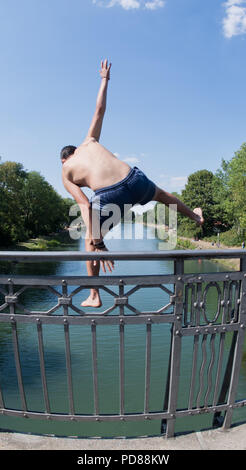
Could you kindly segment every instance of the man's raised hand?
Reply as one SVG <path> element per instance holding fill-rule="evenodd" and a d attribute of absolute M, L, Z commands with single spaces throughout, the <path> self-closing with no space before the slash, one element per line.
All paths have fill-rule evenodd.
<path fill-rule="evenodd" d="M 110 80 L 110 76 L 111 62 L 108 66 L 108 61 L 106 58 L 103 63 L 103 61 L 101 61 L 101 67 L 100 72 L 101 78 L 107 78 L 105 79 Z"/>

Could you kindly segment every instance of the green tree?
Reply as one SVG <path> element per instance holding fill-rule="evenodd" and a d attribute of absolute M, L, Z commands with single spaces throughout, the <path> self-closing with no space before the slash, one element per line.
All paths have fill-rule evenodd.
<path fill-rule="evenodd" d="M 238 151 L 234 155 L 231 160 L 227 161 L 223 159 L 219 170 L 215 173 L 214 184 L 214 197 L 216 205 L 216 209 L 219 218 L 224 224 L 225 228 L 229 229 L 233 227 L 236 231 L 238 235 L 242 235 L 246 228 L 246 213 L 245 209 L 246 205 L 246 144 L 244 143 Z"/>
<path fill-rule="evenodd" d="M 45 235 L 58 230 L 63 227 L 68 220 L 67 208 L 67 204 L 63 199 L 45 179 L 44 177 L 37 172 L 33 171 L 33 172 L 28 173 L 23 189 L 24 199 L 25 202 L 23 207 L 25 228 L 29 236 Z"/>
<path fill-rule="evenodd" d="M 221 166 L 216 172 L 214 176 L 213 185 L 213 195 L 215 203 L 215 209 L 218 219 L 221 223 L 221 229 L 223 230 L 231 228 L 233 224 L 233 207 L 232 202 L 231 191 L 229 183 L 229 170 L 230 162 L 222 159 Z"/>
<path fill-rule="evenodd" d="M 215 203 L 213 195 L 213 184 L 214 176 L 212 172 L 207 170 L 200 170 L 190 175 L 184 190 L 182 192 L 181 199 L 186 205 L 192 209 L 196 207 L 202 207 L 205 222 L 202 229 L 196 227 L 194 223 L 182 215 L 179 219 L 181 222 L 181 228 L 188 233 L 194 235 L 201 236 L 201 234 L 206 235 L 210 234 L 213 230 L 214 223 L 217 218 L 215 212 Z"/>
<path fill-rule="evenodd" d="M 231 197 L 233 213 L 233 221 L 235 225 L 239 232 L 246 230 L 246 143 L 243 143 L 239 151 L 235 152 L 234 156 L 231 160 L 229 164 L 228 175 L 228 183 Z"/>
<path fill-rule="evenodd" d="M 7 161 L 0 164 L 0 244 L 5 245 L 22 240 L 26 235 L 25 229 L 23 223 L 23 214 L 22 210 L 23 204 L 23 187 L 27 178 L 27 174 L 20 163 Z"/>
<path fill-rule="evenodd" d="M 46 180 L 43 176 L 36 172 L 26 172 L 20 163 L 12 162 L 5 162 L 0 164 L 0 245 L 5 246 L 24 240 L 30 237 L 36 237 L 40 235 L 48 235 L 53 232 L 56 232 L 70 224 L 69 209 L 74 203 L 73 199 L 66 198 L 62 198 Z"/>

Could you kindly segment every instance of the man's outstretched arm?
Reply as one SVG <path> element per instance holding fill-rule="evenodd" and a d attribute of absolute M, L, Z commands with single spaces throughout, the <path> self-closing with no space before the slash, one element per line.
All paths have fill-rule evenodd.
<path fill-rule="evenodd" d="M 111 62 L 109 66 L 106 58 L 105 61 L 101 63 L 101 68 L 100 72 L 101 78 L 101 83 L 98 94 L 96 104 L 96 108 L 89 130 L 85 140 L 87 140 L 92 137 L 99 141 L 100 136 L 102 127 L 103 120 L 106 109 L 107 95 L 108 81 L 110 78 L 110 74 Z"/>
<path fill-rule="evenodd" d="M 92 217 L 92 209 L 89 201 L 87 197 L 83 192 L 78 186 L 67 179 L 63 173 L 63 183 L 66 190 L 70 193 L 77 203 L 80 209 L 82 218 L 83 218 L 86 228 L 85 242 L 86 250 L 90 252 L 94 251 L 98 252 L 103 251 L 108 251 L 104 244 L 102 236 L 98 239 L 93 238 Z M 101 260 L 100 263 L 105 274 L 106 272 L 106 267 L 111 273 L 114 268 L 114 261 Z M 96 262 L 91 262 L 95 265 L 96 265 Z M 96 246 L 96 243 L 99 244 L 99 246 Z"/>

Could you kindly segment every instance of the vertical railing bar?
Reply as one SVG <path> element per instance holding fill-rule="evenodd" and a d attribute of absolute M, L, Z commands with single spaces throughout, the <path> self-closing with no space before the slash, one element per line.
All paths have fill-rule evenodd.
<path fill-rule="evenodd" d="M 195 324 L 197 326 L 199 326 L 201 321 L 201 309 L 202 287 L 202 283 L 200 282 L 198 283 L 197 284 L 197 296 L 196 301 Z"/>
<path fill-rule="evenodd" d="M 191 382 L 190 387 L 190 391 L 188 408 L 191 409 L 193 408 L 193 403 L 195 386 L 196 378 L 197 363 L 198 353 L 199 335 L 195 335 L 194 337 L 193 352 L 192 371 Z"/>
<path fill-rule="evenodd" d="M 124 353 L 125 355 L 124 346 L 124 323 L 122 319 L 121 318 L 119 327 L 120 329 L 120 385 L 119 389 L 120 393 L 120 415 L 124 415 L 125 409 L 125 395 L 124 391 L 125 387 L 125 382 L 124 378 L 125 370 Z"/>
<path fill-rule="evenodd" d="M 96 324 L 95 320 L 92 320 L 91 330 L 92 334 L 92 359 L 93 365 L 92 363 L 93 369 L 93 381 L 94 401 L 94 414 L 97 415 L 99 414 L 99 410 L 98 389 L 98 378 L 97 357 L 97 350 L 96 329 Z"/>
<path fill-rule="evenodd" d="M 21 365 L 20 361 L 19 348 L 17 330 L 16 320 L 15 322 L 14 318 L 11 322 L 12 330 L 12 335 L 14 351 L 15 363 L 17 375 L 18 385 L 20 393 L 21 400 L 22 406 L 23 411 L 27 411 L 27 406 L 24 388 L 22 376 Z"/>
<path fill-rule="evenodd" d="M 207 383 L 208 381 L 207 389 L 204 400 L 204 405 L 206 408 L 208 404 L 208 400 L 212 387 L 212 371 L 215 359 L 215 349 L 214 345 L 216 334 L 212 334 L 211 336 L 210 343 L 211 355 L 210 362 L 208 368 Z"/>
<path fill-rule="evenodd" d="M 0 387 L 0 406 L 3 410 L 5 407 L 3 395 L 1 388 L 1 385 Z M 4 294 L 5 295 L 7 295 L 4 289 L 0 289 L 0 292 Z"/>
<path fill-rule="evenodd" d="M 234 333 L 235 342 L 235 346 L 234 355 L 231 354 L 230 360 L 231 364 L 230 375 L 228 373 L 227 391 L 229 386 L 228 396 L 227 405 L 228 403 L 228 408 L 225 415 L 225 418 L 223 428 L 229 428 L 231 424 L 232 412 L 233 412 L 232 408 L 235 401 L 236 389 L 240 370 L 242 354 L 244 336 L 243 332 L 239 331 Z"/>
<path fill-rule="evenodd" d="M 175 289 L 175 309 L 174 311 L 175 319 L 172 332 L 173 336 L 172 347 L 170 374 L 169 400 L 168 405 L 168 413 L 170 414 L 170 418 L 167 421 L 167 429 L 166 436 L 171 438 L 174 434 L 174 430 L 176 417 L 176 412 L 178 396 L 179 382 L 180 369 L 181 355 L 182 325 L 183 303 L 183 296 L 184 284 L 181 277 L 184 272 L 184 260 L 178 259 L 175 263 L 175 273 L 177 277 Z"/>
<path fill-rule="evenodd" d="M 2 409 L 6 408 L 5 407 L 2 391 L 0 387 L 0 408 Z"/>
<path fill-rule="evenodd" d="M 173 335 L 174 325 L 173 323 L 171 324 L 170 333 L 171 338 L 170 341 L 169 358 L 168 365 L 167 378 L 164 398 L 163 409 L 165 412 L 168 408 L 169 398 L 170 385 L 171 365 L 172 358 L 173 340 Z M 178 263 L 178 260 L 174 260 L 174 274 L 183 273 L 183 264 Z M 164 419 L 161 422 L 161 434 L 165 434 L 167 430 L 167 421 L 168 420 Z M 175 284 L 174 287 L 173 291 L 175 291 Z"/>
<path fill-rule="evenodd" d="M 224 290 L 223 305 L 222 322 L 222 324 L 225 324 L 228 320 L 228 316 L 229 306 L 228 302 L 229 290 L 229 283 L 228 281 L 224 281 Z"/>
<path fill-rule="evenodd" d="M 12 296 L 14 295 L 14 288 L 13 284 L 11 280 L 9 280 L 9 295 Z M 14 303 L 10 303 L 9 307 L 9 311 L 10 315 L 14 315 L 15 313 L 15 305 Z"/>
<path fill-rule="evenodd" d="M 231 321 L 235 321 L 235 319 L 237 316 L 237 305 L 235 305 L 236 303 L 236 294 L 235 281 L 232 281 L 230 284 L 229 291 L 230 307 L 230 316 L 228 319 L 231 323 Z"/>
<path fill-rule="evenodd" d="M 218 405 L 224 403 L 226 398 L 227 393 L 229 388 L 231 378 L 231 374 L 233 363 L 234 354 L 235 350 L 238 332 L 239 331 L 234 331 L 231 344 L 229 353 L 226 367 L 222 384 L 221 389 L 217 403 Z M 213 420 L 213 426 L 216 426 L 218 422 L 219 424 L 221 414 L 220 410 L 219 412 L 215 412 Z"/>
<path fill-rule="evenodd" d="M 43 392 L 45 407 L 45 409 L 46 413 L 50 413 L 50 405 L 48 393 L 47 383 L 46 376 L 45 363 L 44 356 L 43 337 L 42 324 L 40 320 L 38 318 L 37 323 L 38 340 L 39 350 L 39 354 L 40 364 L 41 376 Z"/>
<path fill-rule="evenodd" d="M 220 338 L 219 353 L 217 370 L 215 386 L 214 392 L 213 405 L 214 407 L 217 403 L 218 395 L 219 391 L 219 387 L 222 369 L 223 359 L 224 348 L 225 338 L 225 333 L 221 333 Z"/>
<path fill-rule="evenodd" d="M 235 351 L 234 353 L 230 384 L 228 395 L 228 409 L 226 410 L 224 422 L 223 427 L 225 429 L 229 428 L 231 424 L 233 412 L 233 406 L 235 402 L 238 384 L 243 353 L 244 342 L 245 338 L 246 322 L 246 256 L 243 256 L 240 261 L 240 269 L 244 274 L 243 279 L 241 283 L 240 306 L 239 316 L 238 321 L 239 322 L 238 327 L 239 327 L 236 339 Z"/>
<path fill-rule="evenodd" d="M 189 323 L 188 320 L 188 314 L 187 316 L 188 311 L 189 297 L 189 293 L 190 287 L 188 283 L 185 287 L 184 302 L 184 307 L 183 318 L 185 327 Z M 192 303 L 192 300 L 191 301 Z"/>
<path fill-rule="evenodd" d="M 206 362 L 207 358 L 206 347 L 207 334 L 204 334 L 202 338 L 202 351 L 203 355 L 202 362 L 200 369 L 199 378 L 200 382 L 200 386 L 199 391 L 197 397 L 197 401 L 196 405 L 198 409 L 200 406 L 200 401 L 203 389 L 204 378 L 204 374 Z"/>
<path fill-rule="evenodd" d="M 191 291 L 191 311 L 190 320 L 190 324 L 193 325 L 193 321 L 195 325 L 195 318 L 194 320 L 195 314 L 194 310 L 195 296 L 195 290 L 196 288 L 194 284 L 192 284 Z"/>
<path fill-rule="evenodd" d="M 151 325 L 150 318 L 146 325 L 146 351 L 145 372 L 145 397 L 144 412 L 145 414 L 149 413 L 149 405 L 150 385 L 151 364 Z"/>
<path fill-rule="evenodd" d="M 120 398 L 120 414 L 124 416 L 125 400 L 125 396 L 124 389 L 125 391 L 124 368 L 125 367 L 124 360 L 124 353 L 125 355 L 124 348 L 124 319 L 123 321 L 124 313 L 124 304 L 120 304 L 119 306 L 120 328 L 119 326 L 120 336 L 120 361 L 119 365 L 120 369 L 120 382 L 119 386 Z M 122 280 L 120 280 L 119 283 L 119 298 L 122 298 L 124 295 L 124 285 Z"/>
<path fill-rule="evenodd" d="M 63 297 L 67 297 L 67 284 L 64 279 L 62 282 L 62 293 Z M 63 315 L 66 316 L 68 315 L 68 305 L 63 305 Z"/>
<path fill-rule="evenodd" d="M 123 280 L 120 280 L 119 287 L 119 296 L 120 298 L 124 296 L 124 285 L 122 281 Z M 119 307 L 120 313 L 120 317 L 123 316 L 124 316 L 124 304 L 120 304 Z"/>
<path fill-rule="evenodd" d="M 73 387 L 72 375 L 71 358 L 70 340 L 69 329 L 69 325 L 66 319 L 64 324 L 65 344 L 66 364 L 67 374 L 68 388 L 69 406 L 70 414 L 74 415 L 75 410 L 74 408 Z"/>
<path fill-rule="evenodd" d="M 173 335 L 173 324 L 171 325 L 170 334 L 171 338 L 170 342 L 169 357 L 168 365 L 167 378 L 165 390 L 164 402 L 163 407 L 163 411 L 167 411 L 168 407 L 169 395 L 170 384 L 171 364 L 172 351 Z M 165 434 L 166 432 L 167 419 L 163 419 L 161 423 L 161 434 Z"/>
<path fill-rule="evenodd" d="M 240 308 L 239 302 L 238 302 L 240 295 L 241 284 L 240 281 L 235 281 L 236 283 L 235 290 L 234 307 L 235 310 L 234 315 L 234 320 L 235 322 L 238 321 L 239 314 Z"/>

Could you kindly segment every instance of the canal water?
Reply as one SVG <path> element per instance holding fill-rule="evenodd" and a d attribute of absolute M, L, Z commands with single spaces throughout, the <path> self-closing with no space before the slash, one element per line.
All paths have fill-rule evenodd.
<path fill-rule="evenodd" d="M 161 421 L 111 422 L 60 422 L 0 416 L 0 429 L 27 433 L 44 434 L 53 434 L 59 436 L 97 437 L 160 435 Z M 99 405 L 100 413 L 119 413 L 119 330 L 117 326 L 97 326 L 97 333 Z M 67 389 L 64 330 L 62 325 L 45 325 L 43 329 L 45 364 L 51 410 L 55 413 L 69 413 L 69 408 Z M 94 413 L 93 395 L 91 327 L 70 326 L 70 333 L 72 370 L 74 386 L 75 413 L 85 414 Z M 144 404 L 146 327 L 141 325 L 125 326 L 125 411 L 129 413 L 144 411 Z M 44 405 L 39 360 L 37 330 L 34 324 L 18 324 L 18 334 L 21 364 L 28 409 L 34 411 L 44 411 Z M 162 411 L 167 377 L 170 342 L 170 324 L 152 325 L 150 411 Z M 18 385 L 14 360 L 11 326 L 7 323 L 0 323 L 0 383 L 6 408 L 21 409 L 21 404 L 18 395 Z M 86 274 L 85 262 L 62 262 L 26 264 L 22 263 L 16 265 L 4 263 L 0 264 L 0 273 L 12 274 L 69 276 Z M 113 251 L 157 251 L 159 242 L 154 236 L 153 229 L 135 224 L 135 233 L 133 239 L 128 239 L 126 233 L 123 239 L 112 238 L 107 241 L 108 248 Z M 157 274 L 173 273 L 173 261 L 116 261 L 114 275 Z M 184 337 L 182 343 L 182 355 L 178 405 L 178 409 L 187 408 L 193 348 L 193 337 Z M 157 310 L 168 302 L 168 295 L 159 288 L 147 289 L 138 290 L 130 297 L 132 305 L 140 310 Z M 21 303 L 27 308 L 44 311 L 56 304 L 56 298 L 49 290 L 29 289 L 20 296 Z M 213 414 L 203 414 L 176 419 L 175 432 L 180 433 L 211 428 Z M 228 270 L 220 264 L 202 260 L 185 262 L 185 272 L 215 272 Z M 246 363 L 244 355 L 240 376 L 237 399 L 246 398 Z M 207 315 L 213 318 L 216 302 L 216 297 L 212 291 L 207 299 Z M 233 423 L 245 421 L 246 416 L 245 407 L 234 411 Z M 66 246 L 66 250 L 84 250 L 84 240 L 80 239 Z M 83 290 L 73 298 L 73 304 L 79 306 L 89 293 Z M 112 297 L 106 292 L 102 292 L 103 306 L 100 311 L 112 305 Z M 224 368 L 231 342 L 231 334 L 226 335 Z M 216 346 L 218 352 L 219 337 Z"/>

